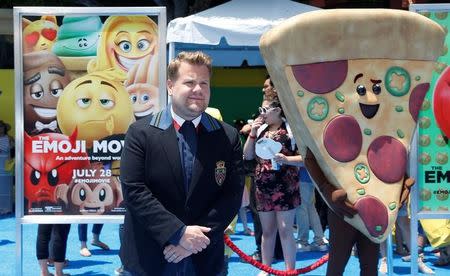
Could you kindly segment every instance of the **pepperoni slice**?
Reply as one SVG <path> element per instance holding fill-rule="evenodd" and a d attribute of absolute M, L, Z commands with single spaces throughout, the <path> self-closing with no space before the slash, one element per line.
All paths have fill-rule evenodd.
<path fill-rule="evenodd" d="M 423 102 L 427 92 L 429 90 L 430 84 L 428 83 L 422 83 L 420 84 L 419 84 L 412 90 L 409 102 L 409 111 L 411 115 L 416 123 L 418 119 L 418 115 Z"/>
<path fill-rule="evenodd" d="M 341 115 L 332 119 L 327 125 L 324 132 L 324 146 L 330 156 L 334 159 L 341 162 L 348 162 L 355 159 L 360 153 L 362 145 L 362 133 L 359 124 L 354 117 L 347 115 Z"/>
<path fill-rule="evenodd" d="M 383 234 L 386 230 L 388 225 L 388 214 L 386 206 L 377 198 L 369 195 L 358 199 L 353 206 L 357 209 L 358 213 L 367 229 L 370 235 L 374 237 L 378 237 Z"/>
<path fill-rule="evenodd" d="M 382 181 L 386 183 L 395 183 L 401 180 L 404 176 L 406 170 L 407 158 L 407 151 L 404 145 L 398 140 L 390 136 L 380 136 L 373 141 L 369 146 L 367 156 L 369 165 L 373 173 Z"/>
<path fill-rule="evenodd" d="M 323 94 L 331 92 L 340 87 L 345 80 L 347 75 L 348 65 L 347 60 L 342 60 L 340 61 L 324 62 L 318 63 L 299 65 L 293 65 L 292 68 L 293 74 L 299 84 L 310 92 L 317 94 Z"/>

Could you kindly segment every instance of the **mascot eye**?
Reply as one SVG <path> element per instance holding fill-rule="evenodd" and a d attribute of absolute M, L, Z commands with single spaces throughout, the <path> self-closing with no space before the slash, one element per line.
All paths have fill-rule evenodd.
<path fill-rule="evenodd" d="M 144 51 L 148 49 L 150 45 L 150 42 L 146 39 L 143 39 L 139 40 L 137 44 L 137 48 L 142 51 Z"/>
<path fill-rule="evenodd" d="M 40 84 L 36 83 L 30 87 L 30 93 L 32 98 L 36 100 L 38 100 L 42 98 L 44 93 L 44 89 L 43 88 Z"/>
<path fill-rule="evenodd" d="M 130 94 L 130 99 L 132 103 L 132 104 L 136 103 L 137 99 L 137 96 L 133 94 L 131 96 Z"/>
<path fill-rule="evenodd" d="M 377 95 L 381 93 L 381 88 L 380 84 L 377 83 L 373 85 L 372 89 L 373 93 Z"/>
<path fill-rule="evenodd" d="M 31 183 L 34 185 L 37 185 L 39 183 L 41 175 L 39 171 L 35 170 L 33 170 L 30 176 Z"/>
<path fill-rule="evenodd" d="M 113 107 L 114 105 L 114 101 L 107 99 L 101 99 L 99 100 L 101 105 L 102 106 L 107 109 L 109 109 Z"/>
<path fill-rule="evenodd" d="M 58 80 L 53 80 L 50 85 L 49 89 L 51 93 L 51 95 L 55 97 L 59 97 L 63 90 L 63 86 L 61 82 Z"/>
<path fill-rule="evenodd" d="M 106 193 L 105 189 L 101 189 L 99 193 L 99 197 L 100 201 L 104 201 L 106 197 Z"/>
<path fill-rule="evenodd" d="M 57 97 L 59 97 L 63 90 L 64 89 L 52 89 L 51 92 L 52 96 Z"/>
<path fill-rule="evenodd" d="M 86 192 L 84 188 L 81 188 L 79 191 L 79 197 L 81 201 L 84 201 L 86 198 Z"/>
<path fill-rule="evenodd" d="M 132 46 L 130 42 L 128 41 L 123 41 L 118 44 L 118 45 L 122 51 L 123 51 L 127 53 L 131 51 Z"/>
<path fill-rule="evenodd" d="M 78 100 L 77 101 L 78 106 L 84 109 L 88 107 L 89 107 L 89 106 L 91 103 L 91 99 L 87 98 L 83 98 Z"/>
<path fill-rule="evenodd" d="M 52 169 L 48 174 L 47 176 L 49 184 L 52 186 L 56 186 L 57 185 L 59 180 L 58 173 L 56 169 Z"/>
<path fill-rule="evenodd" d="M 366 93 L 366 88 L 362 85 L 358 85 L 356 89 L 357 93 L 361 96 L 364 96 Z"/>
<path fill-rule="evenodd" d="M 145 103 L 146 102 L 150 99 L 149 95 L 145 94 L 141 96 L 141 100 Z"/>
<path fill-rule="evenodd" d="M 41 91 L 37 92 L 31 93 L 31 97 L 36 100 L 41 99 L 43 96 L 43 91 Z"/>

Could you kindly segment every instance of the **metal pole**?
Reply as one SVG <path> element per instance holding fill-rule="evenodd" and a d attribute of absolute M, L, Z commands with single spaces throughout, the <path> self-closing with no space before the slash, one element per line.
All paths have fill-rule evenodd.
<path fill-rule="evenodd" d="M 387 259 L 388 275 L 393 275 L 393 260 L 392 243 L 392 234 L 390 233 L 387 238 L 386 243 L 386 250 L 387 256 L 386 254 Z"/>
<path fill-rule="evenodd" d="M 417 163 L 418 149 L 417 145 L 418 137 L 418 129 L 416 129 L 411 144 L 409 160 L 410 173 L 410 177 L 414 178 L 416 181 L 411 190 L 410 197 L 410 210 L 411 214 L 410 227 L 410 232 L 411 234 L 410 239 L 411 249 L 410 247 L 411 271 L 411 275 L 418 275 L 418 262 L 417 264 L 418 256 L 418 246 L 417 242 L 418 238 L 418 186 L 419 186 L 418 179 L 418 161 Z"/>
<path fill-rule="evenodd" d="M 23 274 L 23 253 L 22 255 L 23 243 L 22 237 L 23 231 L 23 226 L 20 219 L 16 218 L 16 272 L 15 276 L 22 276 Z"/>

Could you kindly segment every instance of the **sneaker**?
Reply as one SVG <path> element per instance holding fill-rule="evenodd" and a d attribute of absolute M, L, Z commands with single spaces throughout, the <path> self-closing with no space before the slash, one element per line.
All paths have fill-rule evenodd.
<path fill-rule="evenodd" d="M 383 274 L 387 274 L 388 270 L 387 266 L 387 262 L 386 257 L 382 257 L 384 258 L 381 258 L 380 266 L 378 270 L 379 272 L 379 273 Z"/>
<path fill-rule="evenodd" d="M 312 250 L 310 245 L 306 243 L 307 244 L 303 243 L 298 243 L 297 246 L 297 251 L 300 252 L 308 252 Z"/>
<path fill-rule="evenodd" d="M 309 251 L 318 251 L 323 252 L 328 250 L 328 246 L 324 243 L 319 244 L 315 242 L 311 243 L 310 246 L 311 250 Z"/>

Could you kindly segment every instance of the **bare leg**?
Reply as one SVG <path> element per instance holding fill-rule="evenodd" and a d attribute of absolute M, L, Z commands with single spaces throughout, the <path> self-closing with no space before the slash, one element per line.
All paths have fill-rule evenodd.
<path fill-rule="evenodd" d="M 42 259 L 38 260 L 41 272 L 40 270 L 40 276 L 49 276 L 50 274 L 50 272 L 49 272 L 47 263 L 48 259 Z"/>
<path fill-rule="evenodd" d="M 268 212 L 259 212 L 262 228 L 262 233 L 263 231 L 262 238 L 261 246 L 262 260 L 263 264 L 270 266 L 272 264 L 276 237 L 277 230 L 276 215 L 274 211 Z"/>
<path fill-rule="evenodd" d="M 64 262 L 55 262 L 57 261 L 54 262 L 55 266 L 55 276 L 63 276 L 64 274 L 63 270 L 64 264 Z"/>
<path fill-rule="evenodd" d="M 276 212 L 276 218 L 282 246 L 283 250 L 283 254 L 285 262 L 286 270 L 291 270 L 295 268 L 296 254 L 296 245 L 293 232 L 292 230 L 295 216 L 296 209 L 285 211 L 280 211 Z"/>
<path fill-rule="evenodd" d="M 246 208 L 245 207 L 241 207 L 239 210 L 239 216 L 243 225 L 244 231 L 244 232 L 248 229 L 247 218 Z"/>

